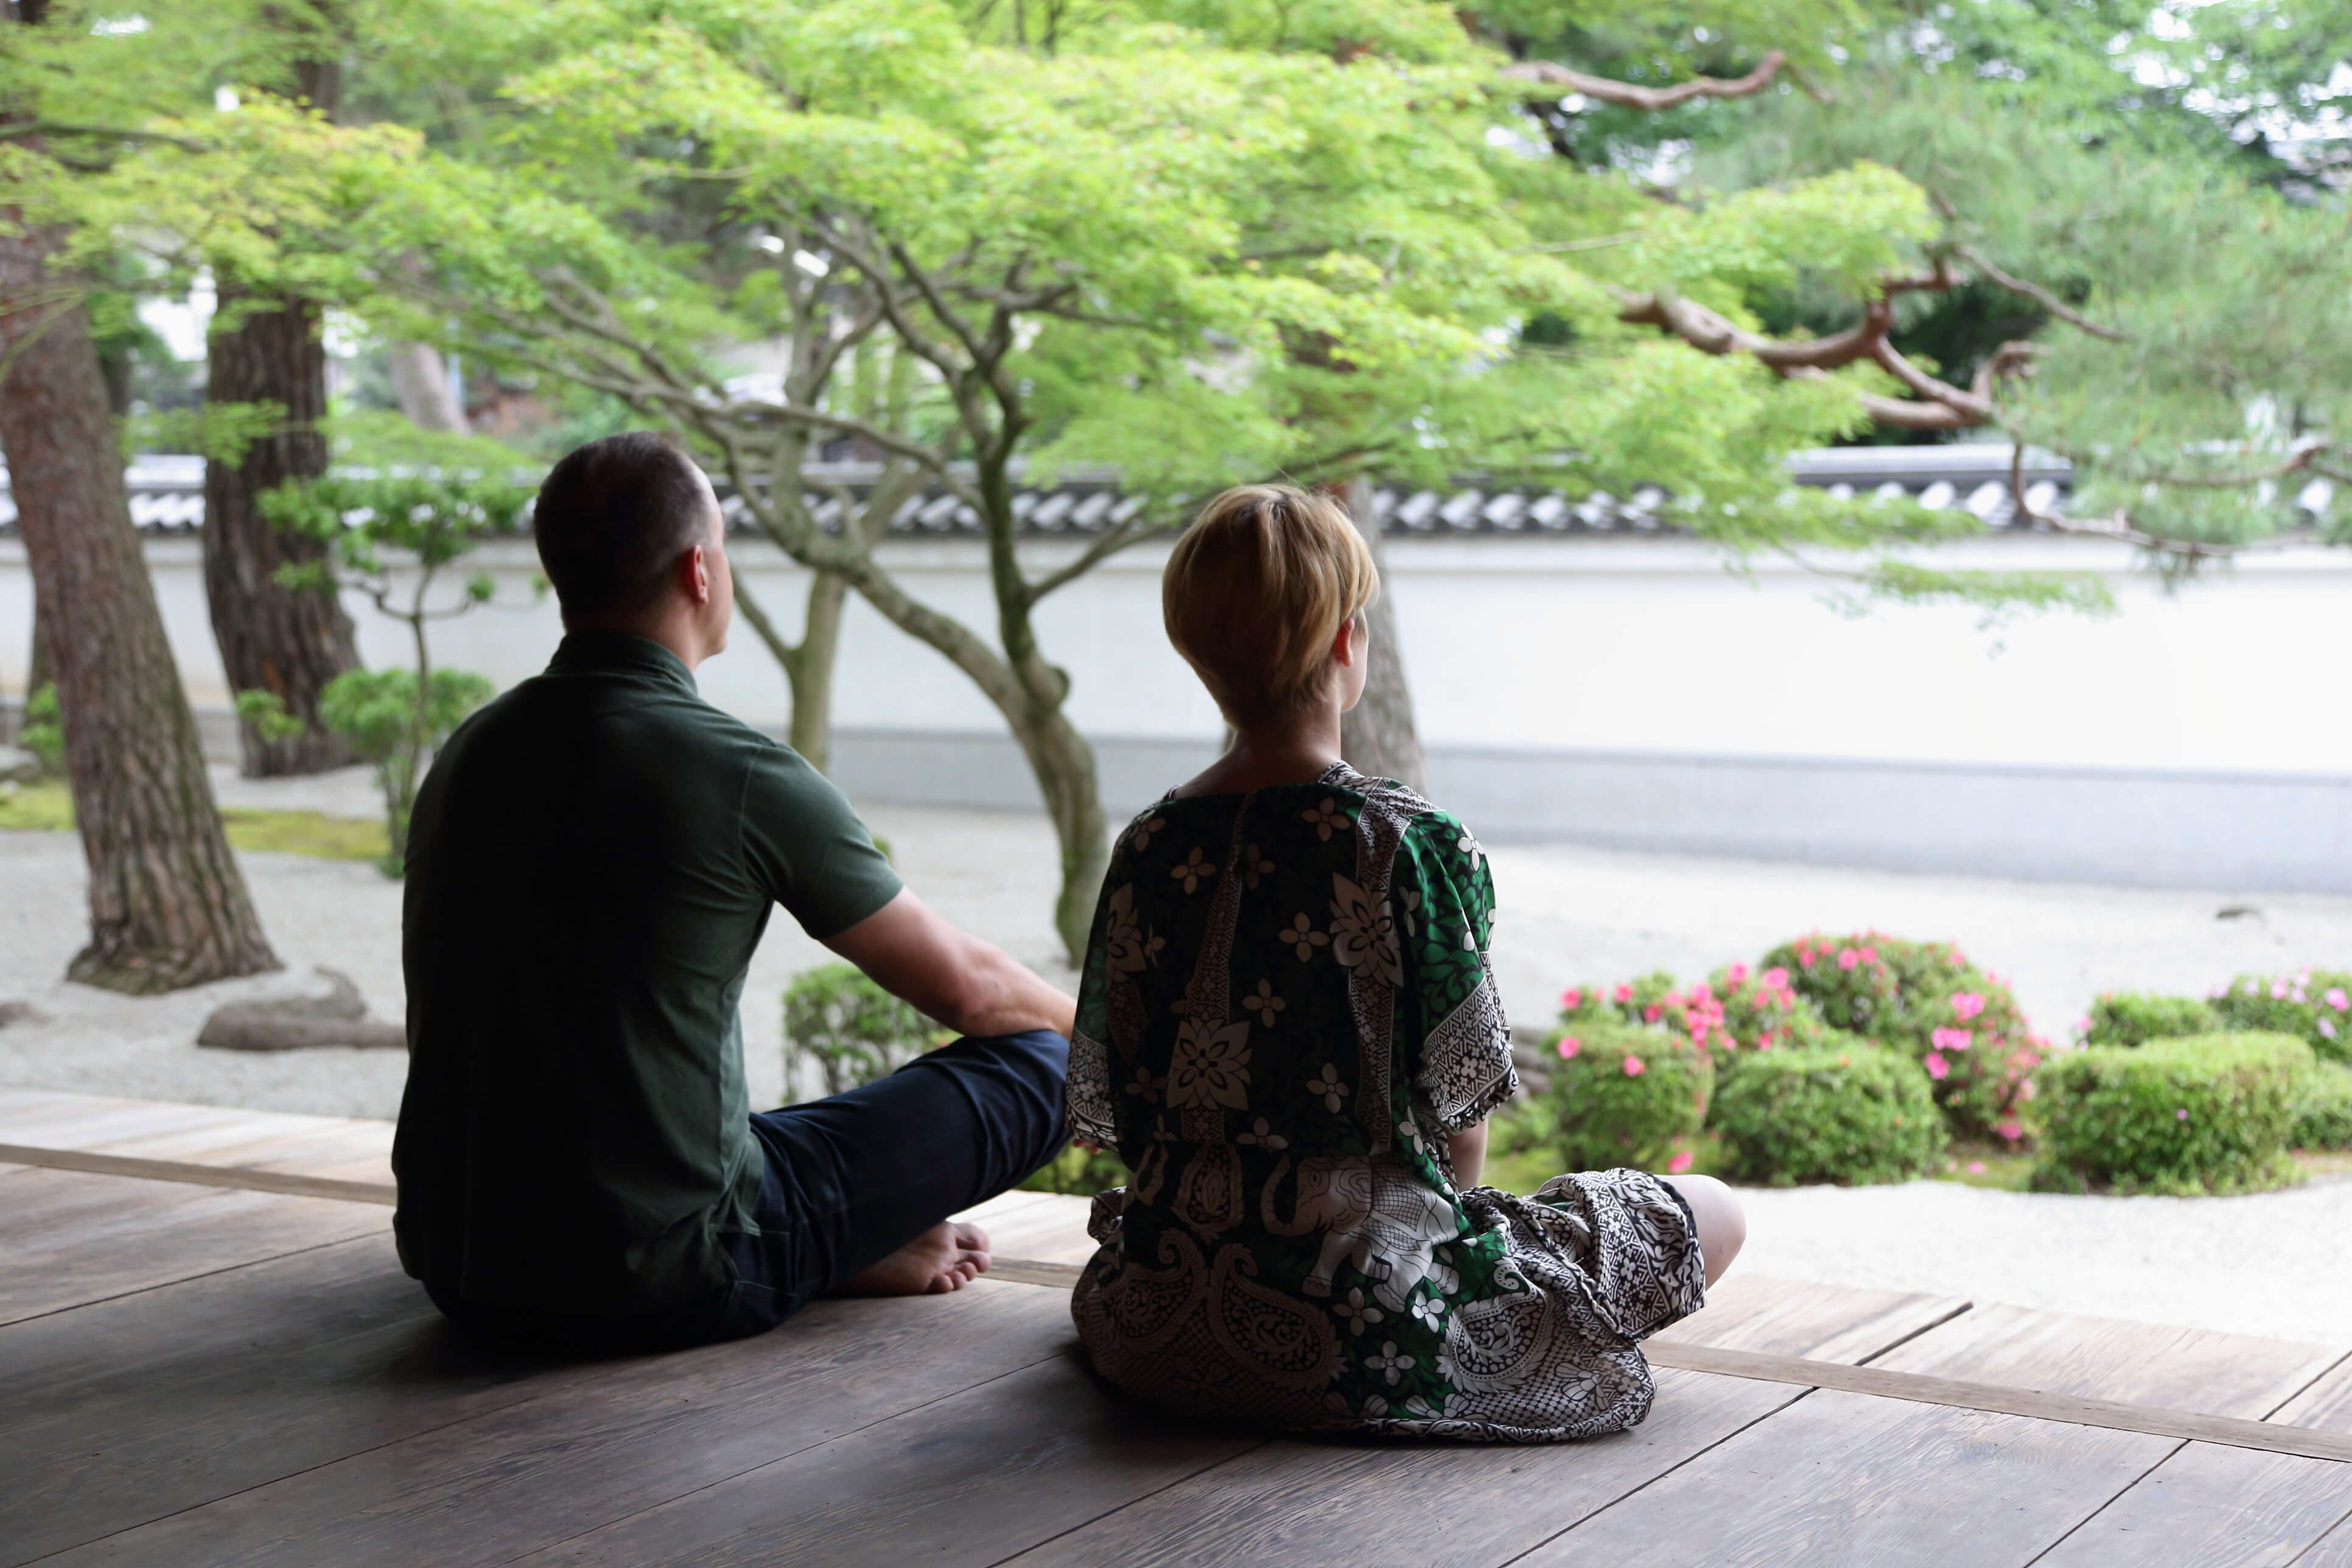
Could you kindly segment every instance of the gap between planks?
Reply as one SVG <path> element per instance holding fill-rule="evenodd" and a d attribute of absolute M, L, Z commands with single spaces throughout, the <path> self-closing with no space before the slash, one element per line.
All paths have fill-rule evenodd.
<path fill-rule="evenodd" d="M 2352 1435 L 1940 1377 L 1885 1368 L 1653 1340 L 1643 1352 L 1653 1365 L 2149 1435 L 2352 1464 Z M 389 1205 L 396 1202 L 396 1190 L 392 1184 L 0 1143 L 0 1163 Z M 994 1259 L 989 1277 L 1005 1282 L 1068 1289 L 1082 1274 L 1078 1266 L 1009 1258 Z"/>

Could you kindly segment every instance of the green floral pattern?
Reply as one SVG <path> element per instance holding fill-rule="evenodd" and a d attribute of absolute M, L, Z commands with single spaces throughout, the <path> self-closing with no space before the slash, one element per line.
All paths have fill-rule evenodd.
<path fill-rule="evenodd" d="M 1171 1409 L 1296 1427 L 1361 1427 L 1477 1438 L 1547 1438 L 1622 1428 L 1647 1412 L 1652 1385 L 1634 1341 L 1696 1307 L 1704 1291 L 1684 1211 L 1654 1178 L 1630 1170 L 1559 1177 L 1531 1200 L 1454 1184 L 1445 1135 L 1475 1124 L 1516 1090 L 1508 1033 L 1487 958 L 1496 902 L 1484 849 L 1460 822 L 1399 785 L 1338 766 L 1314 784 L 1163 801 L 1132 823 L 1117 846 L 1087 957 L 1072 1061 L 1069 1109 L 1076 1137 L 1117 1147 L 1135 1180 L 1097 1200 L 1094 1233 L 1103 1244 L 1073 1297 L 1079 1331 L 1104 1375 Z"/>

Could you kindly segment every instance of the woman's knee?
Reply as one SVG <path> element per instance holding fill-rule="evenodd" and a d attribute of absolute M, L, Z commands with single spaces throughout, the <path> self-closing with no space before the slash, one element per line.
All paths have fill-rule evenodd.
<path fill-rule="evenodd" d="M 1744 1209 L 1733 1189 L 1716 1178 L 1703 1175 L 1684 1175 L 1666 1178 L 1689 1205 L 1696 1226 L 1707 1282 L 1712 1286 L 1730 1267 L 1744 1245 L 1748 1230 Z"/>

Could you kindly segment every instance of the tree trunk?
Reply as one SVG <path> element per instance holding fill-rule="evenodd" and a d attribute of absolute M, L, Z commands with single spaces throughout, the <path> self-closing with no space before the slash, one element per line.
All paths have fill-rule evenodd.
<path fill-rule="evenodd" d="M 1397 779 L 1417 793 L 1425 791 L 1423 756 L 1403 665 L 1392 594 L 1388 587 L 1382 534 L 1373 511 L 1373 486 L 1360 477 L 1346 486 L 1341 497 L 1382 574 L 1382 594 L 1367 613 L 1370 662 L 1362 700 L 1342 720 L 1342 751 L 1349 763 L 1367 775 Z"/>
<path fill-rule="evenodd" d="M 327 553 L 325 542 L 278 532 L 259 514 L 255 499 L 282 482 L 317 478 L 326 471 L 329 453 L 319 422 L 327 415 L 326 358 L 316 302 L 292 298 L 245 316 L 234 329 L 213 336 L 208 347 L 207 402 L 214 404 L 271 403 L 285 410 L 277 431 L 252 445 L 236 466 L 207 458 L 203 545 L 209 613 L 232 692 L 259 689 L 276 696 L 306 728 L 291 740 L 266 743 L 253 722 L 239 724 L 244 771 L 249 778 L 317 773 L 354 760 L 349 742 L 329 731 L 318 717 L 318 697 L 330 679 L 359 665 L 351 623 L 333 593 L 289 591 L 274 579 L 279 565 L 315 563 Z M 331 121 L 340 104 L 340 69 L 332 59 L 296 62 L 297 92 L 313 111 Z M 218 303 L 228 311 L 253 297 L 224 276 Z"/>
<path fill-rule="evenodd" d="M 848 584 L 838 574 L 818 571 L 811 581 L 802 640 L 783 662 L 792 694 L 790 745 L 819 771 L 829 773 L 832 689 Z"/>
<path fill-rule="evenodd" d="M 403 414 L 420 429 L 456 434 L 467 434 L 469 426 L 450 385 L 446 361 L 432 345 L 411 342 L 394 342 L 386 348 L 391 380 Z"/>
<path fill-rule="evenodd" d="M 1056 834 L 1062 876 L 1055 910 L 1055 922 L 1073 967 L 1083 968 L 1093 919 L 1109 858 L 1107 818 L 1100 802 L 1096 761 L 1091 747 L 1059 707 L 1039 712 L 1006 715 L 1040 787 Z"/>
<path fill-rule="evenodd" d="M 130 513 L 116 435 L 85 309 L 28 303 L 58 281 L 47 263 L 60 239 L 56 231 L 25 227 L 0 233 L 0 348 L 9 370 L 0 387 L 0 431 L 61 709 L 67 764 L 89 870 L 92 941 L 69 964 L 68 978 L 131 993 L 152 993 L 278 968 L 221 827 L 197 738 Z"/>
<path fill-rule="evenodd" d="M 204 565 L 212 625 L 232 691 L 260 689 L 275 694 L 306 729 L 289 740 L 267 743 L 252 722 L 240 724 L 244 771 L 248 777 L 309 773 L 347 764 L 353 759 L 348 741 L 329 732 L 317 713 L 320 693 L 334 677 L 359 665 L 352 624 L 334 594 L 286 588 L 274 576 L 280 565 L 313 563 L 327 554 L 326 542 L 273 529 L 257 509 L 257 498 L 279 483 L 316 478 L 327 471 L 328 445 L 317 424 L 326 414 L 325 359 L 316 304 L 298 300 L 247 314 L 234 329 L 213 336 L 209 347 L 208 402 L 218 404 L 269 402 L 284 407 L 283 420 L 273 433 L 253 443 L 236 465 L 208 458 L 205 488 Z M 252 297 L 224 279 L 219 298 L 225 310 Z"/>

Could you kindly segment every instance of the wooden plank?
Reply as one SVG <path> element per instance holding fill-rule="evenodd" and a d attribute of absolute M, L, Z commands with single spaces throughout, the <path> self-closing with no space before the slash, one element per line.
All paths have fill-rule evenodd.
<path fill-rule="evenodd" d="M 136 1400 L 218 1373 L 230 1357 L 289 1353 L 432 1312 L 420 1287 L 402 1274 L 390 1236 L 381 1232 L 0 1327 L 0 1434 L 71 1411 L 87 1412 L 118 1400 Z"/>
<path fill-rule="evenodd" d="M 914 1560 L 948 1568 L 990 1564 L 1264 1443 L 1253 1433 L 1188 1426 L 1113 1401 L 1074 1357 L 1059 1355 L 985 1385 L 756 1469 L 519 1560 L 535 1564 L 823 1563 L 828 1568 L 894 1568 Z"/>
<path fill-rule="evenodd" d="M 2294 1563 L 2352 1513 L 2352 1466 L 2190 1442 L 2068 1537 L 2042 1561 L 2046 1568 L 2264 1568 Z M 2352 1358 L 2346 1358 L 2273 1415 L 2273 1420 L 2339 1433 L 2352 1433 Z"/>
<path fill-rule="evenodd" d="M 1654 1364 L 1979 1412 L 2003 1413 L 2105 1429 L 2137 1433 L 2352 1463 L 2352 1435 L 2318 1434 L 2273 1423 L 1961 1380 L 1871 1367 L 1848 1368 L 1819 1361 L 1697 1347 L 1665 1346 L 1653 1353 Z"/>
<path fill-rule="evenodd" d="M 2016 1568 L 2061 1541 L 2177 1448 L 2172 1438 L 1829 1391 L 1815 1393 L 1553 1540 L 1527 1560 L 1534 1564 L 1605 1562 L 1616 1568 L 1673 1563 L 1921 1564 Z M 1873 1366 L 1932 1377 L 1957 1367 L 2017 1389 L 2131 1404 L 2159 1399 L 2240 1419 L 2264 1414 L 2317 1369 L 2312 1347 L 2158 1326 L 1980 1307 L 1881 1356 Z"/>
<path fill-rule="evenodd" d="M 1732 1273 L 1711 1289 L 1704 1310 L 1662 1331 L 1644 1345 L 1651 1352 L 1670 1345 L 1696 1345 L 1861 1364 L 1970 1310 L 1966 1299 L 1856 1289 Z"/>
<path fill-rule="evenodd" d="M 314 1198 L 136 1181 L 115 1176 L 43 1169 L 9 1178 L 7 1205 L 0 1215 L 0 1324 L 384 1229 L 388 1217 L 380 1208 Z"/>
<path fill-rule="evenodd" d="M 60 1563 L 275 1565 L 435 1564 L 436 1568 L 502 1563 L 1056 1356 L 1070 1339 L 1066 1301 L 1054 1293 L 982 1281 L 945 1297 L 819 1301 L 771 1334 L 701 1350 L 537 1370 L 509 1404 L 440 1422 L 405 1437 L 331 1458 L 341 1438 L 331 1420 L 343 1397 L 324 1361 L 314 1373 L 298 1448 L 241 1438 L 248 1405 L 229 1386 L 202 1408 L 185 1400 L 178 1431 L 142 1431 L 121 1453 L 121 1477 L 171 1476 L 175 1466 L 203 1463 L 213 1500 L 193 1507 L 184 1490 L 170 1500 L 180 1510 L 64 1554 Z M 393 1381 L 409 1386 L 409 1418 L 427 1419 L 424 1398 L 448 1380 L 422 1342 Z M 217 1444 L 241 1444 L 232 1468 L 213 1456 Z"/>
<path fill-rule="evenodd" d="M 1037 1262 L 1082 1265 L 1093 1256 L 1098 1245 L 1086 1234 L 1091 1201 L 1081 1197 L 1044 1194 L 1045 1202 L 1021 1208 L 982 1226 L 990 1236 L 992 1253 Z"/>
<path fill-rule="evenodd" d="M 109 1153 L 0 1144 L 0 1159 L 57 1170 L 133 1178 L 144 1181 L 280 1194 L 386 1206 L 396 1204 L 396 1189 L 389 1184 L 333 1179 L 239 1167 L 145 1159 Z"/>
<path fill-rule="evenodd" d="M 1664 1370 L 1651 1416 L 1634 1431 L 1573 1444 L 1513 1448 L 1372 1446 L 1281 1440 L 1129 1506 L 1017 1559 L 1026 1568 L 1053 1564 L 1251 1564 L 1277 1562 L 1347 1562 L 1353 1568 L 1486 1568 L 1531 1548 L 1798 1399 L 1797 1391 L 1759 1383 Z M 1949 1317 L 1958 1304 L 1948 1299 L 1750 1281 L 1735 1289 L 1727 1279 L 1683 1331 L 1685 1342 L 1720 1339 L 1856 1360 L 1877 1353 Z"/>
<path fill-rule="evenodd" d="M 0 1142 L 208 1164 L 274 1169 L 290 1173 L 383 1183 L 391 1181 L 389 1155 L 394 1125 L 389 1121 L 127 1100 L 47 1091 L 0 1090 Z"/>

